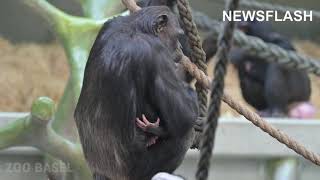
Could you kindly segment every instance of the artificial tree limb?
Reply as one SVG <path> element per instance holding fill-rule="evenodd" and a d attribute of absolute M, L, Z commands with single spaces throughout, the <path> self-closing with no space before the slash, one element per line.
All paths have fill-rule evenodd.
<path fill-rule="evenodd" d="M 84 69 L 88 55 L 88 53 L 97 34 L 97 33 L 103 24 L 107 19 L 101 20 L 99 21 L 86 18 L 78 17 L 69 15 L 58 9 L 46 1 L 44 0 L 25 0 L 24 2 L 31 7 L 40 13 L 52 26 L 54 31 L 58 36 L 62 43 L 66 51 L 71 72 L 71 80 L 73 84 L 73 89 L 74 93 L 77 99 L 80 93 L 83 77 Z"/>
<path fill-rule="evenodd" d="M 62 98 L 57 109 L 55 117 L 56 117 L 52 122 L 54 129 L 58 133 L 76 142 L 79 142 L 77 131 L 73 118 L 73 112 L 81 89 L 84 69 L 87 58 L 93 41 L 98 31 L 103 24 L 105 20 L 98 21 L 69 15 L 61 11 L 53 6 L 45 0 L 25 0 L 24 2 L 42 15 L 49 23 L 62 42 L 67 56 L 70 69 L 70 76 Z M 54 156 L 46 154 L 45 157 L 45 161 L 49 165 L 53 165 L 59 162 L 59 156 Z M 50 171 L 47 175 L 61 177 L 66 176 L 70 177 L 71 172 L 58 172 L 54 173 Z M 82 172 L 89 172 L 85 167 L 86 170 L 79 170 Z M 77 171 L 73 174 L 76 175 Z"/>
<path fill-rule="evenodd" d="M 19 145 L 23 145 L 24 139 L 21 138 L 23 133 L 24 135 L 26 131 L 25 126 L 25 125 L 29 123 L 28 118 L 29 117 L 25 117 L 17 120 L 12 123 L 10 123 L 7 125 L 1 128 L 0 129 L 0 149 L 4 149 L 9 147 Z"/>
<path fill-rule="evenodd" d="M 91 174 L 87 166 L 80 146 L 73 143 L 65 139 L 61 136 L 55 133 L 50 123 L 53 118 L 54 112 L 54 104 L 52 100 L 48 98 L 44 97 L 40 97 L 34 102 L 32 106 L 30 115 L 23 118 L 19 119 L 0 129 L 0 149 L 6 148 L 12 146 L 30 146 L 35 147 L 42 151 L 47 153 L 55 157 L 58 157 L 66 163 L 70 164 L 71 167 L 74 171 L 74 173 L 79 180 L 87 180 L 92 178 Z"/>
<path fill-rule="evenodd" d="M 107 17 L 112 16 L 116 14 L 118 14 L 122 12 L 126 9 L 124 5 L 122 4 L 120 0 L 77 0 L 79 1 L 81 5 L 85 16 L 96 20 L 103 19 Z"/>
<path fill-rule="evenodd" d="M 73 112 L 81 89 L 85 64 L 91 47 L 98 31 L 108 18 L 101 20 L 96 20 L 73 16 L 67 14 L 53 6 L 45 0 L 25 0 L 24 2 L 38 12 L 52 25 L 53 31 L 57 34 L 63 45 L 67 56 L 70 69 L 70 76 L 62 98 L 55 114 L 55 119 L 52 120 L 52 124 L 55 131 L 73 141 L 79 142 L 79 140 L 75 124 L 73 118 Z M 46 154 L 45 157 L 46 164 L 54 164 L 58 161 L 60 157 L 56 157 Z M 89 3 L 93 4 L 96 2 L 83 0 L 82 3 L 83 7 Z M 57 173 L 59 177 L 66 176 L 71 177 L 69 173 L 65 174 Z M 103 10 L 100 6 L 99 11 L 94 13 L 98 14 L 103 14 Z M 109 4 L 110 6 L 111 0 L 108 4 L 106 1 L 105 5 Z M 51 171 L 49 175 L 55 175 Z M 75 178 L 66 178 L 70 180 Z M 99 2 L 103 4 L 102 0 Z"/>
<path fill-rule="evenodd" d="M 98 21 L 86 18 L 78 17 L 69 15 L 65 13 L 53 6 L 45 0 L 25 0 L 24 2 L 31 7 L 41 14 L 53 27 L 53 31 L 57 34 L 63 45 L 68 58 L 68 62 L 70 69 L 70 77 L 64 93 L 63 98 L 59 104 L 58 110 L 56 114 L 56 118 L 53 122 L 55 129 L 59 133 L 64 132 L 63 127 L 67 127 L 65 122 L 70 122 L 74 119 L 70 115 L 74 114 L 72 113 L 66 112 L 66 109 L 72 112 L 81 90 L 84 69 L 89 52 L 90 49 L 98 31 L 101 27 L 106 19 Z M 73 126 L 73 129 L 67 128 L 69 132 L 68 136 L 70 136 L 70 130 L 76 132 L 75 126 Z M 75 133 L 71 133 L 72 139 L 77 139 L 77 135 Z"/>
<path fill-rule="evenodd" d="M 56 8 L 44 0 L 26 0 L 25 3 L 40 13 L 52 26 L 54 31 L 58 36 L 62 42 L 66 52 L 68 59 L 70 70 L 70 77 L 62 98 L 60 102 L 56 113 L 56 117 L 53 121 L 54 128 L 58 133 L 68 137 L 70 139 L 78 141 L 77 131 L 73 121 L 73 111 L 81 89 L 84 69 L 85 65 L 92 43 L 95 38 L 98 31 L 106 19 L 104 20 L 98 21 L 90 19 L 72 16 L 65 13 Z M 50 164 L 54 164 L 59 159 L 54 159 L 55 156 L 45 156 L 45 160 Z M 60 158 L 59 156 L 55 158 Z"/>
<path fill-rule="evenodd" d="M 33 130 L 39 128 L 43 124 L 47 124 L 47 121 L 49 121 L 53 115 L 53 111 L 54 105 L 51 99 L 45 98 L 40 98 L 34 102 L 31 110 L 31 114 L 23 118 L 21 118 L 1 128 L 0 129 L 0 150 L 14 145 L 33 145 L 33 137 L 39 135 L 34 133 L 42 132 L 42 129 L 36 132 Z"/>
<path fill-rule="evenodd" d="M 73 120 L 73 114 L 74 108 L 81 90 L 84 68 L 92 43 L 97 33 L 104 21 L 97 21 L 85 18 L 77 17 L 66 14 L 53 6 L 44 0 L 25 0 L 24 2 L 42 15 L 51 25 L 54 31 L 62 42 L 67 56 L 70 69 L 70 76 L 62 98 L 57 109 L 56 116 L 52 123 L 57 133 L 64 136 L 73 141 L 78 142 L 78 136 L 76 127 Z M 59 156 L 51 156 L 45 155 L 45 161 L 49 165 L 58 163 L 60 158 Z M 49 175 L 67 176 L 71 172 L 60 172 L 54 173 L 50 170 Z"/>
<path fill-rule="evenodd" d="M 24 2 L 28 5 L 33 8 L 37 11 L 52 25 L 54 31 L 60 39 L 63 45 L 67 55 L 71 73 L 70 74 L 70 78 L 67 85 L 64 93 L 63 98 L 67 98 L 75 102 L 72 102 L 62 99 L 59 105 L 58 110 L 56 116 L 56 120 L 54 120 L 54 127 L 64 127 L 64 119 L 70 119 L 70 113 L 67 113 L 60 105 L 69 108 L 74 106 L 79 96 L 82 84 L 84 70 L 87 58 L 93 42 L 99 30 L 105 21 L 106 21 L 114 16 L 106 18 L 102 20 L 95 20 L 87 18 L 72 16 L 65 13 L 53 6 L 45 0 L 25 0 Z M 103 3 L 103 0 L 99 0 L 96 4 L 115 4 L 114 0 L 106 0 Z M 81 5 L 84 7 L 86 3 L 89 3 L 89 1 L 81 0 Z M 97 1 L 90 1 L 92 5 Z M 99 11 L 103 11 L 103 9 L 99 9 Z M 116 10 L 121 12 L 121 9 Z M 71 90 L 74 92 L 67 92 Z M 55 129 L 59 131 L 61 130 Z"/>
<path fill-rule="evenodd" d="M 52 122 L 52 126 L 56 133 L 63 135 L 66 138 L 70 140 L 75 142 L 79 142 L 78 136 L 74 135 L 78 133 L 70 132 L 70 129 L 66 129 L 66 127 L 70 127 L 70 123 L 72 125 L 74 121 L 73 115 L 77 100 L 75 95 L 72 90 L 72 82 L 70 77 L 66 85 L 63 96 L 61 98 L 56 110 L 54 119 Z"/>

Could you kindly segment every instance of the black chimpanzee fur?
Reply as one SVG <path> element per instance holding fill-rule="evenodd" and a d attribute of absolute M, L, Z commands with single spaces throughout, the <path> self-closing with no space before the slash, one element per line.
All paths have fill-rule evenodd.
<path fill-rule="evenodd" d="M 197 99 L 196 94 L 178 75 L 175 70 L 174 60 L 180 57 L 174 52 L 178 46 L 178 37 L 181 32 L 177 18 L 168 7 L 160 6 L 156 7 L 147 7 L 126 17 L 118 17 L 106 22 L 98 35 L 90 53 L 85 70 L 83 86 L 75 113 L 75 117 L 86 160 L 93 173 L 96 180 L 150 180 L 152 176 L 158 172 L 173 172 L 181 162 L 193 139 L 194 133 L 193 127 L 198 113 Z M 166 135 L 160 134 L 156 144 L 149 147 L 145 145 L 148 137 L 146 133 L 136 126 L 135 119 L 142 116 L 143 113 L 153 123 L 159 116 L 161 129 Z"/>
<path fill-rule="evenodd" d="M 281 66 L 275 63 L 269 63 L 262 59 L 250 55 L 240 48 L 231 51 L 230 56 L 230 61 L 237 67 L 243 98 L 250 104 L 258 110 L 264 112 L 260 115 L 267 116 L 286 116 L 289 110 L 290 105 L 297 102 L 306 102 L 310 100 L 311 90 L 310 79 L 305 71 L 290 69 Z M 275 44 L 285 49 L 293 51 L 295 50 L 290 41 L 286 38 L 278 33 L 273 31 L 271 25 L 266 22 L 251 21 L 249 22 L 240 22 L 238 27 L 248 35 L 258 37 L 266 42 Z"/>

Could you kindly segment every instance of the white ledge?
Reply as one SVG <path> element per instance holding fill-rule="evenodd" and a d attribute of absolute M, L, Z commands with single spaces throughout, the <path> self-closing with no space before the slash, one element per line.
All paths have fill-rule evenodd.
<path fill-rule="evenodd" d="M 224 157 L 228 156 L 232 157 L 236 156 L 247 157 L 259 157 L 263 158 L 278 157 L 299 156 L 294 152 L 255 126 L 250 122 L 242 117 L 237 118 L 233 117 L 221 117 L 219 123 L 216 141 L 214 149 L 214 153 L 216 157 L 222 156 Z M 320 120 L 303 120 L 281 119 L 268 119 L 268 122 L 286 133 L 297 141 L 304 145 L 309 149 L 320 154 L 320 141 L 318 141 L 320 126 Z M 6 150 L 0 151 L 1 154 L 6 153 L 4 154 L 20 153 L 28 155 L 40 154 L 41 153 L 33 148 L 20 147 L 16 147 Z M 29 113 L 0 113 L 0 127 L 11 121 L 20 117 L 27 115 Z M 187 156 L 198 156 L 198 151 L 192 149 Z"/>

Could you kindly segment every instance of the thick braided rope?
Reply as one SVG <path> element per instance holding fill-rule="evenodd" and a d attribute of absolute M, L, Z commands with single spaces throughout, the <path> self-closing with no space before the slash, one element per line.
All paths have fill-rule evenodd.
<path fill-rule="evenodd" d="M 256 0 L 242 0 L 241 2 L 240 0 L 240 5 L 247 7 L 254 8 L 254 9 L 275 10 L 284 13 L 288 11 L 292 13 L 296 11 L 312 11 L 312 14 L 314 18 L 320 19 L 320 12 L 318 11 L 312 10 L 308 10 L 300 8 L 294 8 L 292 7 L 275 4 L 268 3 L 255 1 Z"/>
<path fill-rule="evenodd" d="M 208 177 L 213 146 L 214 145 L 215 131 L 218 124 L 218 120 L 220 113 L 221 100 L 223 95 L 224 87 L 224 81 L 227 67 L 228 63 L 228 55 L 232 44 L 233 34 L 235 27 L 235 22 L 231 21 L 232 22 L 226 22 L 222 32 L 220 34 L 217 46 L 218 46 L 218 50 L 216 56 L 217 62 L 215 66 L 214 73 L 214 79 L 212 83 L 212 87 L 209 110 L 206 123 L 204 127 L 204 131 L 201 143 L 200 150 L 200 159 L 198 163 L 198 169 L 196 175 L 196 180 L 206 180 Z M 231 0 L 227 5 L 226 10 L 233 11 L 237 9 L 239 4 L 239 0 Z"/>
<path fill-rule="evenodd" d="M 264 59 L 268 62 L 273 62 L 285 67 L 295 69 L 304 70 L 315 75 L 320 76 L 320 60 L 315 59 L 298 53 L 294 51 L 289 51 L 282 48 L 274 44 L 264 42 L 264 41 L 259 38 L 245 35 L 243 32 L 236 30 L 234 34 L 234 44 L 244 49 L 247 53 L 260 58 Z M 221 23 L 215 20 L 213 20 L 198 12 L 196 17 L 195 15 L 195 19 L 199 27 L 203 29 L 211 30 L 213 36 L 219 36 L 219 32 L 221 32 Z"/>
<path fill-rule="evenodd" d="M 197 11 L 193 11 L 193 16 L 194 22 L 195 22 L 197 26 L 200 31 L 210 31 L 214 28 L 212 27 L 220 26 L 221 24 L 222 23 L 209 17 L 205 14 L 203 12 Z"/>
<path fill-rule="evenodd" d="M 251 55 L 259 57 L 268 61 L 269 62 L 274 62 L 280 65 L 290 68 L 302 70 L 312 73 L 320 77 L 320 61 L 313 59 L 304 55 L 299 54 L 294 51 L 288 51 L 276 45 L 270 43 L 266 43 L 259 38 L 253 37 L 248 38 L 244 33 L 238 32 L 235 40 L 235 44 L 245 49 Z"/>
<path fill-rule="evenodd" d="M 179 12 L 180 17 L 182 21 L 185 32 L 188 38 L 189 43 L 192 50 L 192 55 L 191 59 L 202 71 L 206 73 L 207 72 L 206 55 L 202 47 L 202 45 L 200 37 L 196 26 L 193 20 L 190 6 L 187 0 L 177 0 L 177 4 Z M 196 84 L 196 89 L 198 94 L 199 108 L 200 111 L 199 116 L 201 117 L 205 117 L 207 113 L 207 107 L 208 99 L 207 95 L 208 93 L 207 89 L 202 88 L 197 82 Z"/>
<path fill-rule="evenodd" d="M 315 164 L 320 166 L 320 159 L 319 155 L 308 150 L 304 146 L 292 139 L 287 135 L 274 127 L 261 118 L 260 116 L 233 100 L 230 95 L 224 94 L 222 100 L 239 113 L 243 115 L 243 116 L 265 132 L 287 146 L 288 147 L 312 162 Z M 209 89 L 211 84 L 211 80 L 208 76 L 189 60 L 189 58 L 183 55 L 180 62 L 187 71 L 205 88 Z M 136 7 L 135 7 L 130 10 L 134 11 Z"/>
<path fill-rule="evenodd" d="M 266 132 L 271 136 L 275 138 L 280 142 L 284 144 L 288 147 L 312 162 L 317 165 L 320 165 L 320 158 L 317 154 L 306 149 L 305 147 L 289 137 L 289 136 L 278 129 L 272 126 L 265 121 L 258 115 L 255 113 L 250 111 L 244 106 L 238 103 L 231 98 L 231 96 L 225 94 L 223 98 L 223 101 L 238 112 L 242 114 L 245 118 L 252 122 L 254 125 L 258 127 L 265 132 Z"/>
<path fill-rule="evenodd" d="M 265 132 L 276 139 L 281 143 L 286 145 L 286 146 L 310 161 L 316 165 L 320 166 L 320 156 L 317 154 L 305 148 L 303 145 L 296 141 L 280 130 L 268 123 L 256 113 L 247 108 L 243 105 L 233 100 L 231 96 L 225 93 L 224 94 L 222 100 L 226 103 L 232 108 L 236 110 L 238 113 L 242 115 L 248 120 Z M 211 79 L 194 65 L 188 58 L 189 57 L 184 56 L 180 62 L 183 66 L 196 80 L 200 82 L 203 87 L 210 88 L 211 86 Z"/>

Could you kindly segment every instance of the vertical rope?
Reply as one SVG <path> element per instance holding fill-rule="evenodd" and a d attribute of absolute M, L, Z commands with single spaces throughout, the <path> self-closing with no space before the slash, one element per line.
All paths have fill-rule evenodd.
<path fill-rule="evenodd" d="M 206 54 L 203 50 L 201 40 L 196 26 L 193 20 L 191 9 L 189 4 L 187 0 L 177 0 L 177 4 L 179 12 L 180 17 L 182 21 L 185 32 L 188 38 L 189 43 L 192 50 L 192 55 L 191 60 L 205 73 L 207 72 L 206 58 Z M 207 93 L 208 95 L 208 90 L 204 88 L 198 83 L 196 83 L 196 89 L 198 94 L 199 106 L 200 114 L 199 112 L 199 117 L 205 117 L 207 113 L 207 108 L 208 100 Z"/>
<path fill-rule="evenodd" d="M 223 32 L 220 34 L 218 42 L 218 50 L 216 55 L 217 61 L 214 71 L 214 80 L 212 81 L 211 102 L 210 100 L 209 112 L 207 120 L 204 131 L 203 138 L 201 142 L 200 155 L 200 159 L 198 165 L 198 170 L 196 174 L 196 180 L 206 180 L 208 177 L 213 146 L 214 142 L 215 132 L 218 122 L 218 118 L 220 114 L 220 107 L 223 94 L 224 86 L 224 78 L 226 73 L 226 69 L 228 64 L 228 55 L 232 42 L 233 34 L 235 26 L 235 22 L 225 22 Z M 228 2 L 226 9 L 232 11 L 236 10 L 239 4 L 239 0 L 233 0 Z"/>

